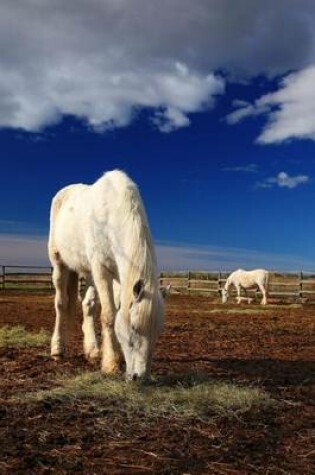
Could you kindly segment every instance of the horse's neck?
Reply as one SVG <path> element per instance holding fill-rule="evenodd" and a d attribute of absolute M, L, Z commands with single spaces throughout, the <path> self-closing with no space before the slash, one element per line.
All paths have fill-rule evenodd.
<path fill-rule="evenodd" d="M 228 291 L 230 286 L 232 285 L 232 282 L 228 279 L 230 278 L 228 278 L 224 286 L 225 291 Z"/>
<path fill-rule="evenodd" d="M 121 211 L 121 217 L 124 221 L 124 227 L 122 228 L 119 221 L 115 218 L 115 222 L 120 225 L 112 236 L 112 245 L 115 250 L 114 255 L 116 262 L 121 288 L 121 301 L 124 307 L 130 305 L 133 297 L 133 286 L 140 280 L 144 281 L 148 294 L 152 294 L 156 272 L 156 259 L 153 244 L 144 209 L 141 203 L 140 197 L 132 190 L 125 206 Z M 138 205 L 132 208 L 133 203 Z"/>
<path fill-rule="evenodd" d="M 134 286 L 139 280 L 143 280 L 147 294 L 147 299 L 152 297 L 158 286 L 155 258 L 153 250 L 144 246 L 142 249 L 142 253 L 137 252 L 129 259 L 124 261 L 120 267 L 119 272 L 121 288 L 121 299 L 122 305 L 128 309 L 133 298 L 133 290 Z"/>

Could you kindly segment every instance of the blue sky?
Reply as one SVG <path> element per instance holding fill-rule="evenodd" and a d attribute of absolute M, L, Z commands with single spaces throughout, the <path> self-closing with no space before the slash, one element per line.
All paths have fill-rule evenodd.
<path fill-rule="evenodd" d="M 51 197 L 64 185 L 80 182 L 92 183 L 105 171 L 117 168 L 125 170 L 139 186 L 147 211 L 161 269 L 230 270 L 241 266 L 247 268 L 262 267 L 279 270 L 315 270 L 315 221 L 313 217 L 315 198 L 315 2 L 282 0 L 278 2 L 241 0 L 237 2 L 166 0 L 160 2 L 95 0 L 26 2 L 0 2 L 0 126 L 1 156 L 0 189 L 0 264 L 48 265 L 46 248 Z"/>

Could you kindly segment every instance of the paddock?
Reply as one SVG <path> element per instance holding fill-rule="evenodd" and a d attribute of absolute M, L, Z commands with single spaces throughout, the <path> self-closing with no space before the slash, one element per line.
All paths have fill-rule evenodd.
<path fill-rule="evenodd" d="M 152 373 L 156 380 L 155 385 L 139 389 L 140 406 L 132 409 L 119 394 L 100 395 L 95 393 L 64 392 L 64 380 L 73 381 L 83 374 L 98 374 L 99 365 L 92 366 L 84 358 L 82 346 L 81 318 L 79 314 L 67 357 L 59 363 L 52 361 L 49 354 L 49 342 L 38 347 L 17 347 L 11 342 L 0 347 L 0 473 L 11 474 L 79 473 L 146 474 L 252 474 L 281 473 L 308 474 L 314 470 L 314 388 L 315 306 L 311 304 L 243 305 L 224 305 L 210 301 L 208 297 L 171 294 L 166 301 L 165 328 L 158 342 L 152 365 Z M 266 394 L 269 404 L 249 403 L 242 409 L 238 401 L 228 408 L 216 408 L 211 400 L 195 412 L 182 413 L 183 401 L 179 398 L 172 403 L 171 412 L 166 407 L 153 414 L 145 412 L 143 401 L 154 401 L 154 394 L 162 388 L 169 392 L 190 386 L 196 391 L 201 377 L 216 389 L 218 384 L 228 384 L 232 389 L 245 388 Z M 33 335 L 43 329 L 50 337 L 54 323 L 53 295 L 9 292 L 0 292 L 0 324 L 10 329 L 20 324 Z M 126 394 L 134 384 L 121 381 Z M 111 382 L 110 377 L 103 377 L 107 385 Z"/>

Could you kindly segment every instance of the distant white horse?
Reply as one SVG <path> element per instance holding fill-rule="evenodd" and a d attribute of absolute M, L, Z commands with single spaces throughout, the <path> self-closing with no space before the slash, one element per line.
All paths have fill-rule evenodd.
<path fill-rule="evenodd" d="M 222 290 L 222 303 L 226 303 L 229 295 L 229 289 L 232 285 L 236 288 L 237 294 L 237 303 L 241 303 L 242 299 L 241 294 L 241 290 L 244 289 L 245 290 L 253 288 L 259 288 L 263 296 L 261 304 L 266 305 L 267 303 L 267 299 L 269 276 L 269 272 L 265 270 L 261 269 L 254 270 L 248 271 L 242 269 L 238 269 L 229 275 L 224 286 Z"/>
<path fill-rule="evenodd" d="M 85 294 L 82 301 L 83 316 L 84 350 L 87 359 L 93 359 L 99 356 L 99 350 L 94 327 L 97 293 L 101 308 L 102 340 L 102 371 L 106 373 L 116 373 L 120 367 L 122 352 L 126 363 L 126 379 L 149 378 L 152 355 L 156 341 L 162 329 L 164 308 L 163 299 L 159 289 L 156 258 L 145 211 L 137 186 L 121 171 L 115 170 L 106 173 L 92 185 L 74 184 L 60 190 L 53 199 L 51 208 L 48 250 L 53 269 L 53 280 L 56 292 L 55 299 L 56 321 L 51 343 L 51 355 L 56 359 L 63 355 L 71 321 L 73 320 L 78 292 L 78 276 L 84 276 L 87 283 Z"/>

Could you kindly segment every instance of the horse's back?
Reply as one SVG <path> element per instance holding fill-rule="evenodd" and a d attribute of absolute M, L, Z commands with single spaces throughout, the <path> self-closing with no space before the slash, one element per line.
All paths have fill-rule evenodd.
<path fill-rule="evenodd" d="M 115 170 L 107 172 L 94 183 L 91 188 L 91 192 L 94 198 L 95 207 L 100 205 L 106 207 L 110 215 L 109 218 L 115 219 L 117 217 L 123 219 L 122 213 L 127 215 L 136 210 L 142 214 L 144 210 L 138 187 L 125 173 L 119 170 Z"/>
<path fill-rule="evenodd" d="M 233 273 L 229 276 L 230 281 L 240 284 L 241 286 L 248 287 L 256 285 L 258 282 L 265 285 L 268 281 L 269 277 L 269 272 L 264 269 L 256 269 L 248 271 L 243 269 L 239 269 Z"/>
<path fill-rule="evenodd" d="M 136 184 L 123 172 L 119 170 L 113 170 L 106 173 L 94 183 L 90 185 L 82 184 L 75 184 L 62 188 L 54 197 L 52 201 L 51 212 L 51 225 L 54 226 L 55 222 L 61 219 L 61 216 L 67 214 L 67 219 L 71 219 L 72 215 L 77 220 L 83 222 L 85 217 L 90 220 L 89 225 L 104 223 L 111 213 L 116 218 L 116 209 L 124 205 L 128 205 L 132 198 L 140 200 L 140 196 Z"/>
<path fill-rule="evenodd" d="M 102 222 L 107 222 L 107 228 L 108 238 L 116 252 L 117 257 L 125 255 L 126 247 L 130 249 L 134 247 L 138 248 L 140 240 L 144 238 L 149 247 L 153 247 L 146 214 L 144 206 L 137 185 L 123 172 L 119 170 L 114 170 L 106 173 L 92 185 L 91 194 L 97 216 L 101 217 L 105 209 L 107 214 L 103 215 Z"/>
<path fill-rule="evenodd" d="M 115 191 L 123 190 L 128 187 L 135 187 L 136 185 L 126 173 L 118 169 L 114 169 L 116 170 L 108 171 L 105 173 L 96 181 L 94 185 L 100 184 L 105 186 L 105 187 L 110 185 L 108 184 L 110 184 L 115 187 Z"/>
<path fill-rule="evenodd" d="M 131 241 L 134 241 L 134 246 L 138 246 L 136 240 L 139 235 L 144 232 L 148 234 L 147 238 L 150 240 L 146 215 L 137 185 L 123 172 L 119 170 L 113 170 L 106 173 L 94 183 L 90 185 L 77 184 L 68 186 L 60 190 L 52 200 L 49 246 L 49 253 L 52 263 L 56 260 L 55 256 L 61 256 L 61 260 L 69 267 L 78 272 L 91 272 L 92 263 L 96 260 L 116 273 L 117 261 L 125 254 L 127 246 L 129 250 Z"/>
<path fill-rule="evenodd" d="M 55 220 L 59 212 L 68 200 L 72 197 L 73 197 L 76 192 L 80 190 L 84 189 L 89 185 L 79 184 L 73 184 L 65 187 L 59 190 L 52 199 L 51 208 L 50 221 Z"/>
<path fill-rule="evenodd" d="M 264 280 L 268 279 L 269 275 L 269 272 L 267 270 L 263 269 L 256 269 L 252 271 L 251 272 L 253 276 L 255 276 L 256 279 L 260 279 L 260 280 L 264 279 Z"/>

